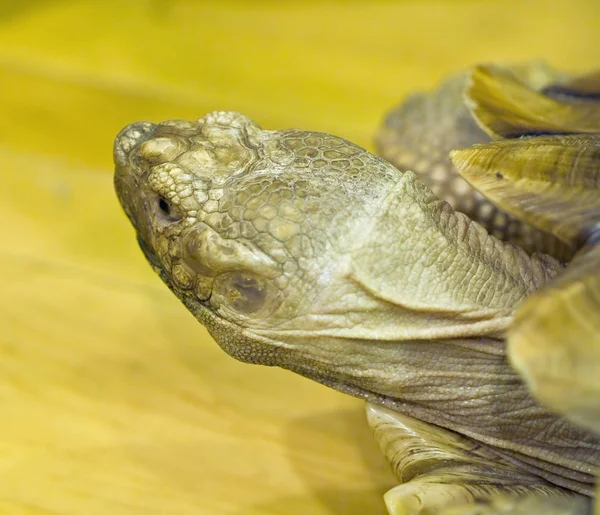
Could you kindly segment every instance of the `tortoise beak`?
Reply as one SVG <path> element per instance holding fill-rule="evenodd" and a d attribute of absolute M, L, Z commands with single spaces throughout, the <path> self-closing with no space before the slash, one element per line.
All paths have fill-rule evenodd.
<path fill-rule="evenodd" d="M 152 267 L 154 269 L 161 268 L 161 265 L 156 254 L 152 250 L 143 238 L 143 237 L 138 234 L 137 239 L 138 244 L 144 255 Z"/>

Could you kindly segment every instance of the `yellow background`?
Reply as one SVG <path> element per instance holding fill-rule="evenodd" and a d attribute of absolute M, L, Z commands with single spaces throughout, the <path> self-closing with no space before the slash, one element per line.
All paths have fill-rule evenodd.
<path fill-rule="evenodd" d="M 197 118 L 213 109 L 238 109 L 268 128 L 301 128 L 333 132 L 368 147 L 382 114 L 411 90 L 430 87 L 445 74 L 478 61 L 541 59 L 573 71 L 597 67 L 600 55 L 600 1 L 583 1 L 331 2 L 303 1 L 219 2 L 110 0 L 100 1 L 0 1 L 0 513 L 57 514 L 382 514 L 381 494 L 394 483 L 363 421 L 362 403 L 283 371 L 240 364 L 225 355 L 150 271 L 112 191 L 111 140 L 122 126 L 138 119 Z"/>

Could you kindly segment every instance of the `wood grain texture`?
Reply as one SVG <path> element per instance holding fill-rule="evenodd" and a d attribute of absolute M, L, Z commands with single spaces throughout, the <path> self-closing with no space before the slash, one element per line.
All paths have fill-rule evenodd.
<path fill-rule="evenodd" d="M 539 57 L 574 71 L 599 65 L 600 2 L 590 1 L 330 2 L 107 0 L 103 2 L 58 0 L 20 2 L 0 0 L 0 272 L 0 513 L 15 514 L 340 514 L 384 513 L 381 495 L 394 481 L 378 454 L 365 422 L 362 403 L 283 371 L 240 364 L 225 355 L 151 272 L 138 249 L 112 190 L 111 149 L 113 136 L 124 124 L 140 119 L 197 118 L 214 109 L 238 109 L 268 128 L 294 127 L 333 132 L 368 147 L 383 112 L 413 89 L 430 87 L 446 73 L 478 61 L 521 60 Z"/>

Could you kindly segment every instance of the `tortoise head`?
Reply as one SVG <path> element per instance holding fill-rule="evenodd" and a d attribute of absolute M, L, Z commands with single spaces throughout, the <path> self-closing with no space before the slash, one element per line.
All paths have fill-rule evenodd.
<path fill-rule="evenodd" d="M 229 354 L 244 361 L 272 365 L 288 360 L 282 351 L 295 336 L 310 340 L 322 332 L 347 331 L 352 325 L 351 313 L 374 307 L 367 294 L 352 280 L 348 253 L 361 248 L 382 202 L 401 175 L 375 157 L 347 141 L 324 134 L 298 131 L 264 131 L 250 119 L 236 113 L 216 112 L 196 122 L 170 121 L 154 124 L 142 122 L 125 127 L 116 138 L 114 150 L 116 192 L 137 233 L 139 244 L 151 265 Z"/>

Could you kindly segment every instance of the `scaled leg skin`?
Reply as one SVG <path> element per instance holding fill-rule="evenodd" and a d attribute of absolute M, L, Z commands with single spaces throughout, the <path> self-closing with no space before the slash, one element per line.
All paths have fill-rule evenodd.
<path fill-rule="evenodd" d="M 587 497 L 560 488 L 505 461 L 477 443 L 452 432 L 369 403 L 367 407 L 367 418 L 379 445 L 400 484 L 386 493 L 384 497 L 390 515 L 492 515 L 496 514 L 535 515 L 589 515 L 591 511 L 591 500 Z"/>

